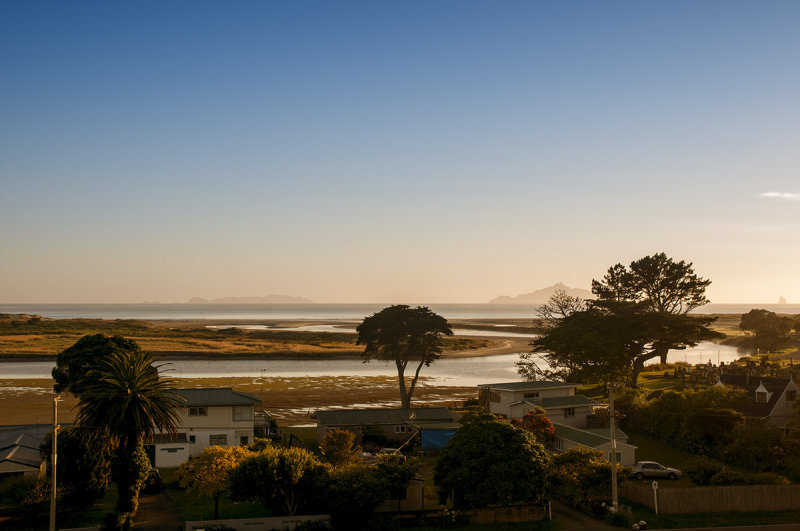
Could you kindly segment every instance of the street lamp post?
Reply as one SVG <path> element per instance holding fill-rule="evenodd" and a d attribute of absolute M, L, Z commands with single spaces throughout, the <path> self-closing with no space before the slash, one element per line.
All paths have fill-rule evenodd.
<path fill-rule="evenodd" d="M 57 435 L 60 427 L 57 421 L 57 404 L 60 399 L 60 394 L 53 397 L 53 431 L 52 444 L 51 467 L 50 511 L 49 530 L 54 531 L 56 530 L 55 524 L 56 512 L 56 481 L 57 459 Z"/>
<path fill-rule="evenodd" d="M 609 401 L 611 448 L 611 453 L 610 457 L 611 469 L 612 503 L 613 510 L 616 511 L 618 507 L 618 492 L 617 467 L 617 457 L 616 433 L 613 388 L 613 384 L 609 384 Z"/>

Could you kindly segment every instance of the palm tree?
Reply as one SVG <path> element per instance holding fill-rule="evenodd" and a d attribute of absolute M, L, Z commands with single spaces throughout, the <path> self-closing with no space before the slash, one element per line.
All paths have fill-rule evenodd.
<path fill-rule="evenodd" d="M 119 490 L 117 508 L 118 514 L 135 514 L 138 507 L 138 496 L 149 469 L 143 447 L 143 438 L 153 436 L 157 432 L 175 433 L 180 409 L 183 404 L 178 396 L 171 392 L 172 380 L 159 378 L 158 366 L 152 365 L 153 359 L 150 353 L 138 349 L 116 352 L 97 364 L 95 376 L 81 390 L 79 397 L 79 412 L 76 418 L 78 425 L 101 430 L 109 439 L 116 451 L 112 477 Z"/>

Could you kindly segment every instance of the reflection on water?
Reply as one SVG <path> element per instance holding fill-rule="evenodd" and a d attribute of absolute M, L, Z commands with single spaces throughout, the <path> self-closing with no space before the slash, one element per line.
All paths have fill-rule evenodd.
<path fill-rule="evenodd" d="M 169 376 L 175 378 L 249 377 L 291 378 L 337 376 L 397 376 L 395 364 L 381 361 L 363 363 L 357 359 L 345 359 L 325 360 L 318 359 L 296 360 L 175 360 L 165 364 Z M 514 364 L 519 358 L 518 354 L 499 355 L 468 358 L 444 358 L 423 369 L 421 373 L 431 385 L 450 386 L 475 386 L 482 383 L 495 383 L 519 380 Z M 734 347 L 705 342 L 692 349 L 670 352 L 668 361 L 687 361 L 692 364 L 705 363 L 732 362 L 741 355 Z M 18 379 L 49 378 L 54 362 L 5 362 L 0 364 L 0 378 Z M 650 362 L 657 363 L 658 358 Z"/>

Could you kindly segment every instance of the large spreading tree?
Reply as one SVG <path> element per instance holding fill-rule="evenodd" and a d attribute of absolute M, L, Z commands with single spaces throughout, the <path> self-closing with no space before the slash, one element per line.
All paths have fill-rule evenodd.
<path fill-rule="evenodd" d="M 650 353 L 660 358 L 661 363 L 666 363 L 668 351 L 672 349 L 683 349 L 719 335 L 712 333 L 708 327 L 716 318 L 705 316 L 688 316 L 690 311 L 708 303 L 705 292 L 711 281 L 696 275 L 691 262 L 675 261 L 663 252 L 633 261 L 627 268 L 619 263 L 609 269 L 603 279 L 592 281 L 592 291 L 601 302 L 628 302 L 637 304 L 655 324 L 663 323 L 661 333 L 658 326 L 652 327 L 649 345 Z"/>
<path fill-rule="evenodd" d="M 773 312 L 762 309 L 753 309 L 742 316 L 739 325 L 740 329 L 753 333 L 752 339 L 753 347 L 759 351 L 770 352 L 774 352 L 784 346 L 789 338 L 792 328 L 798 325 L 789 317 L 779 316 Z"/>
<path fill-rule="evenodd" d="M 428 366 L 441 356 L 443 336 L 453 336 L 451 328 L 445 318 L 433 312 L 429 308 L 420 306 L 413 308 L 406 305 L 393 305 L 365 318 L 357 328 L 357 344 L 366 347 L 361 357 L 365 363 L 375 359 L 394 361 L 397 368 L 401 403 L 402 408 L 409 408 L 422 366 Z M 407 386 L 405 373 L 409 364 L 414 370 L 414 374 Z"/>
<path fill-rule="evenodd" d="M 701 341 L 723 336 L 709 328 L 715 317 L 688 315 L 689 311 L 707 302 L 703 293 L 710 282 L 697 276 L 690 263 L 675 261 L 661 253 L 632 262 L 629 268 L 618 264 L 609 269 L 603 280 L 592 283 L 597 299 L 568 305 L 567 311 L 557 313 L 549 319 L 544 333 L 532 341 L 532 352 L 523 354 L 517 365 L 519 374 L 529 379 L 540 377 L 563 380 L 580 380 L 588 382 L 625 382 L 636 388 L 639 374 L 648 360 L 658 357 L 665 363 L 668 350 L 695 346 Z"/>

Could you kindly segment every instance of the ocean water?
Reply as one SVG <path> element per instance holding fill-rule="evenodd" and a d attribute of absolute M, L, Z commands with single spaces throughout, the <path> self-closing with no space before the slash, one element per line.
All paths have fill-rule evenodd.
<path fill-rule="evenodd" d="M 0 304 L 0 313 L 17 313 L 36 314 L 51 318 L 151 319 L 212 320 L 272 320 L 279 319 L 360 320 L 383 309 L 388 304 Z M 505 304 L 425 304 L 433 311 L 449 319 L 521 319 L 534 318 L 535 305 Z M 725 313 L 742 314 L 754 308 L 760 308 L 784 314 L 800 314 L 800 304 L 710 304 L 695 310 L 698 314 Z"/>

